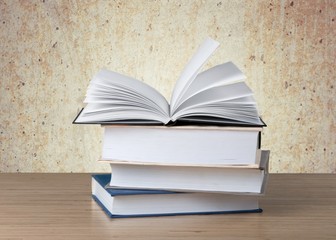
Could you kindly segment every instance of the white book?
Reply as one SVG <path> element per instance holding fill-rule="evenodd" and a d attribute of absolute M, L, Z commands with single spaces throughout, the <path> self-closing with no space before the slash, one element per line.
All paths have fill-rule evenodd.
<path fill-rule="evenodd" d="M 150 86 L 143 82 L 128 76 L 115 72 L 104 69 L 97 73 L 90 82 L 84 102 L 87 104 L 74 121 L 74 123 L 98 123 L 102 124 L 111 123 L 115 124 L 120 123 L 136 124 L 143 123 L 157 123 L 166 124 L 178 121 L 189 121 L 190 117 L 194 121 L 215 121 L 221 123 L 236 123 L 263 126 L 264 124 L 260 119 L 257 109 L 257 105 L 251 90 L 244 81 L 246 77 L 232 62 L 221 64 L 199 73 L 202 67 L 220 44 L 214 40 L 208 37 L 202 44 L 186 66 L 177 81 L 169 103 L 162 94 Z"/>
<path fill-rule="evenodd" d="M 104 127 L 104 131 L 102 155 L 102 160 L 116 162 L 135 162 L 144 163 L 180 165 L 204 165 L 208 166 L 219 165 L 248 165 L 259 164 L 258 151 L 259 153 L 260 133 L 263 128 L 231 127 L 189 126 L 174 127 L 158 126 L 110 125 Z"/>
<path fill-rule="evenodd" d="M 110 179 L 109 174 L 94 174 L 92 177 L 92 196 L 96 202 L 100 205 L 107 215 L 112 218 L 129 217 L 157 216 L 178 215 L 201 214 L 241 213 L 252 212 L 261 212 L 258 201 L 259 196 L 247 195 L 215 194 L 217 193 L 186 193 L 156 190 L 147 190 L 113 189 L 104 187 Z"/>
<path fill-rule="evenodd" d="M 160 165 L 138 164 L 133 164 L 111 163 L 112 172 L 113 176 L 110 182 L 110 187 L 138 189 L 157 189 L 192 192 L 220 192 L 242 194 L 240 193 L 259 194 L 264 192 L 268 171 L 269 151 L 262 151 L 261 156 L 260 164 L 259 168 L 253 168 L 237 166 L 215 167 L 187 166 L 174 166 L 170 165 L 166 166 Z"/>

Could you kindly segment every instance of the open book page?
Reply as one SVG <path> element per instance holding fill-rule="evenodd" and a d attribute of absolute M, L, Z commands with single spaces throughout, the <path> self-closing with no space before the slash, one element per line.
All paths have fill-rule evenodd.
<path fill-rule="evenodd" d="M 88 104 L 76 121 L 78 122 L 89 121 L 87 122 L 102 121 L 124 120 L 131 119 L 139 119 L 158 120 L 164 123 L 168 123 L 170 121 L 169 114 L 169 105 L 167 101 L 158 91 L 146 84 L 138 80 L 118 73 L 106 70 L 102 70 L 92 79 L 88 89 L 86 98 L 84 102 Z"/>
<path fill-rule="evenodd" d="M 86 122 L 90 122 L 94 123 L 99 122 L 108 122 L 134 120 L 144 120 L 162 122 L 166 121 L 166 117 L 158 114 L 157 112 L 153 111 L 133 105 L 117 104 L 112 105 L 100 104 L 99 105 L 93 104 L 88 104 L 84 109 L 81 114 L 76 121 L 77 123 Z"/>
<path fill-rule="evenodd" d="M 253 123 L 258 124 L 262 124 L 259 119 L 256 104 L 253 98 L 253 94 L 249 87 L 243 82 L 239 82 L 231 84 L 208 89 L 197 94 L 185 101 L 176 111 L 172 118 L 174 121 L 180 118 L 191 116 L 205 116 L 223 118 L 228 118 L 233 120 Z"/>
<path fill-rule="evenodd" d="M 244 125 L 244 124 L 249 125 L 263 126 L 264 124 L 259 118 L 255 117 L 255 111 L 253 108 L 249 108 L 249 106 L 245 106 L 246 110 L 242 111 L 238 108 L 234 108 L 230 109 L 224 105 L 224 107 L 213 107 L 207 106 L 203 107 L 199 107 L 192 110 L 186 110 L 182 116 L 178 119 L 186 122 L 213 123 L 221 124 Z"/>
<path fill-rule="evenodd" d="M 192 82 L 187 90 L 182 97 L 180 102 L 182 103 L 191 97 L 203 91 L 207 90 L 211 88 L 222 86 L 234 83 L 234 82 L 243 81 L 246 77 L 231 61 L 226 63 L 222 64 L 211 68 L 198 74 L 194 81 Z"/>
<path fill-rule="evenodd" d="M 242 82 L 237 83 L 218 87 L 209 89 L 201 92 L 195 95 L 187 100 L 178 108 L 176 112 L 173 116 L 173 118 L 178 118 L 179 113 L 186 109 L 189 109 L 197 107 L 201 105 L 205 105 L 209 104 L 220 103 L 222 102 L 249 96 L 252 96 L 253 94 L 250 88 L 246 84 Z"/>
<path fill-rule="evenodd" d="M 158 112 L 158 107 L 149 99 L 138 93 L 131 90 L 113 86 L 114 87 L 108 86 L 104 86 L 94 83 L 90 83 L 89 89 L 88 89 L 86 98 L 84 102 L 91 104 L 95 103 L 98 104 L 103 104 L 107 105 L 113 103 L 113 105 L 122 105 L 129 106 L 127 105 L 137 106 L 142 108 L 151 109 Z M 160 112 L 166 115 L 168 114 L 160 108 Z"/>
<path fill-rule="evenodd" d="M 196 53 L 191 59 L 185 68 L 177 81 L 173 91 L 171 100 L 170 105 L 170 112 L 173 113 L 178 107 L 183 94 L 185 93 L 192 82 L 195 79 L 201 68 L 207 60 L 220 44 L 218 42 L 208 37 L 201 45 Z"/>

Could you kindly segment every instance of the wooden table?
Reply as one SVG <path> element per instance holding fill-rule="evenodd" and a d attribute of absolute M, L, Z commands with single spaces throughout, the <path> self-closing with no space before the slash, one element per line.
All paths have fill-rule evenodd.
<path fill-rule="evenodd" d="M 90 174 L 10 174 L 0 173 L 0 240 L 5 239 L 116 239 L 234 239 L 336 239 L 336 174 L 271 174 L 269 180 L 266 196 L 261 200 L 261 206 L 265 211 L 260 214 L 204 215 L 196 216 L 160 217 L 117 219 L 109 219 L 90 197 Z"/>

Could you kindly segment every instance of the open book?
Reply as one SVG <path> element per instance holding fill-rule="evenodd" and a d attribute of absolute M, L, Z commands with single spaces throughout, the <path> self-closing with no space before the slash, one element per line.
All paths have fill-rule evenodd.
<path fill-rule="evenodd" d="M 176 83 L 172 95 L 170 103 L 155 89 L 141 81 L 112 71 L 102 70 L 94 76 L 89 85 L 84 103 L 88 105 L 80 112 L 73 123 L 90 123 L 111 124 L 115 123 L 134 124 L 160 123 L 166 125 L 170 123 L 178 121 L 182 122 L 205 123 L 242 124 L 263 126 L 264 124 L 260 119 L 258 113 L 256 103 L 253 97 L 253 93 L 244 81 L 245 77 L 243 73 L 231 62 L 218 65 L 202 72 L 200 70 L 207 60 L 220 44 L 216 41 L 208 37 L 202 44 L 186 66 Z"/>

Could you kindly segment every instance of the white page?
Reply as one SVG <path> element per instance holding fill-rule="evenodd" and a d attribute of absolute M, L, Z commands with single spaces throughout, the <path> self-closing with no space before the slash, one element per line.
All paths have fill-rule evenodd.
<path fill-rule="evenodd" d="M 93 83 L 99 83 L 103 85 L 111 86 L 119 86 L 131 92 L 134 92 L 141 95 L 155 103 L 165 112 L 169 115 L 169 106 L 167 100 L 156 90 L 150 86 L 138 80 L 118 73 L 111 71 L 105 70 L 101 70 L 92 80 Z"/>
<path fill-rule="evenodd" d="M 81 115 L 77 118 L 76 122 L 80 123 L 83 122 L 91 122 L 114 121 L 132 120 L 136 119 L 141 120 L 157 121 L 165 123 L 168 123 L 170 119 L 166 116 L 162 116 L 162 115 L 155 111 L 155 112 L 145 109 L 137 107 L 131 106 L 116 106 L 108 108 L 102 108 L 97 111 L 93 114 L 90 114 L 91 107 L 89 106 L 92 104 L 88 104 L 84 109 Z"/>
<path fill-rule="evenodd" d="M 118 107 L 126 108 L 127 109 L 132 108 L 130 109 L 137 108 L 142 109 L 154 112 L 160 115 L 168 117 L 165 114 L 157 111 L 157 109 L 149 106 L 145 107 L 144 106 L 144 105 L 138 102 L 134 101 L 133 102 L 121 100 L 113 100 L 113 104 L 111 104 L 111 100 L 104 102 L 103 101 L 99 102 L 91 103 L 87 104 L 84 113 L 87 114 L 109 110 L 112 110 Z"/>
<path fill-rule="evenodd" d="M 228 111 L 220 112 L 222 111 L 213 111 L 207 108 L 201 108 L 198 110 L 192 110 L 184 111 L 179 118 L 182 118 L 195 117 L 194 121 L 206 121 L 207 123 L 212 122 L 224 122 L 222 123 L 228 122 L 227 118 L 228 119 L 236 121 L 246 122 L 247 123 L 259 125 L 263 125 L 263 122 L 258 118 L 254 116 L 239 115 Z M 215 120 L 211 120 L 205 119 L 203 120 L 198 118 L 201 114 L 204 116 L 218 118 L 222 118 L 223 120 L 224 121 Z"/>
<path fill-rule="evenodd" d="M 111 100 L 119 98 L 123 99 L 127 101 L 139 101 L 141 104 L 149 106 L 153 106 L 157 108 L 160 108 L 156 103 L 140 94 L 131 91 L 119 89 L 113 89 L 111 88 L 108 90 L 95 89 L 88 93 L 84 101 L 85 103 L 100 102 L 100 100 L 106 100 L 111 99 Z"/>
<path fill-rule="evenodd" d="M 252 96 L 240 97 L 242 98 L 237 98 L 230 100 L 226 100 L 225 102 L 226 104 L 230 103 L 245 104 L 252 104 L 256 105 L 256 102 L 253 96 L 251 95 Z"/>
<path fill-rule="evenodd" d="M 181 111 L 186 108 L 191 108 L 196 107 L 200 105 L 203 105 L 217 102 L 221 102 L 227 100 L 231 100 L 236 98 L 240 98 L 250 96 L 254 95 L 253 94 L 250 88 L 243 82 L 237 82 L 239 83 L 232 84 L 225 86 L 218 87 L 207 90 L 199 93 L 190 98 L 186 101 L 180 106 L 172 117 L 173 121 L 177 119 L 179 115 L 179 111 Z"/>
<path fill-rule="evenodd" d="M 247 196 L 243 196 L 236 194 L 223 194 L 201 193 L 183 193 L 185 194 L 176 193 L 174 194 L 167 194 L 135 195 L 123 197 L 120 200 L 117 196 L 113 203 L 118 206 L 114 210 L 116 214 L 157 214 L 162 215 L 163 212 L 167 214 L 172 213 L 174 214 L 179 213 L 195 213 L 223 211 L 233 211 L 254 210 L 259 208 L 257 197 L 249 195 Z M 147 174 L 151 174 L 151 172 L 147 172 Z"/>
<path fill-rule="evenodd" d="M 190 167 L 162 167 L 153 165 L 149 166 L 137 165 L 129 165 L 113 164 L 112 167 L 114 172 L 109 186 L 116 186 L 124 188 L 157 189 L 197 192 L 216 192 L 261 194 L 262 188 L 266 172 L 264 170 L 250 169 L 216 168 L 206 168 L 196 167 L 191 170 Z M 236 149 L 242 149 L 239 145 Z"/>
<path fill-rule="evenodd" d="M 171 104 L 170 108 L 172 113 L 178 108 L 179 101 L 184 93 L 195 78 L 203 65 L 220 44 L 211 38 L 207 38 L 201 45 L 196 53 L 191 59 L 184 69 L 176 83 L 173 91 L 171 100 L 170 104 Z"/>
<path fill-rule="evenodd" d="M 185 109 L 179 113 L 179 118 L 191 117 L 193 116 L 198 117 L 199 115 L 213 117 L 229 119 L 257 124 L 263 125 L 263 124 L 258 116 L 258 112 L 256 108 L 256 105 L 245 105 L 237 107 L 227 106 L 222 107 L 221 105 L 216 106 L 202 105 L 196 108 Z"/>
<path fill-rule="evenodd" d="M 181 102 L 182 102 L 193 96 L 198 93 L 214 87 L 222 86 L 233 83 L 239 81 L 243 81 L 246 77 L 232 62 L 229 62 L 213 67 L 205 71 L 200 73 L 191 84 L 183 96 L 182 95 Z"/>
<path fill-rule="evenodd" d="M 122 103 L 126 105 L 135 105 L 140 107 L 154 110 L 155 109 L 160 112 L 166 115 L 166 116 L 170 116 L 160 108 L 159 107 L 156 103 L 145 97 L 141 95 L 134 93 L 133 94 L 129 91 L 116 91 L 113 89 L 108 92 L 106 91 L 96 91 L 89 94 L 88 95 L 85 100 L 86 103 L 104 104 L 108 104 L 113 105 Z"/>
<path fill-rule="evenodd" d="M 207 105 L 205 106 L 201 106 L 196 108 L 192 108 L 188 110 L 182 111 L 181 114 L 183 116 L 188 113 L 198 113 L 198 114 L 202 113 L 206 115 L 208 114 L 206 113 L 216 113 L 220 114 L 225 113 L 231 113 L 236 115 L 243 116 L 255 117 L 257 116 L 257 112 L 255 106 L 251 105 L 247 107 L 248 106 L 237 107 L 227 106 L 229 107 L 215 106 L 210 107 Z"/>
<path fill-rule="evenodd" d="M 107 160 L 115 160 L 137 162 L 159 163 L 182 164 L 202 164 L 210 166 L 212 164 L 254 164 L 258 142 L 258 129 L 247 131 L 242 129 L 226 131 L 225 128 L 216 129 L 198 128 L 178 128 L 142 127 L 134 127 L 126 126 L 124 127 L 109 127 L 105 128 L 103 146 L 102 159 Z"/>

